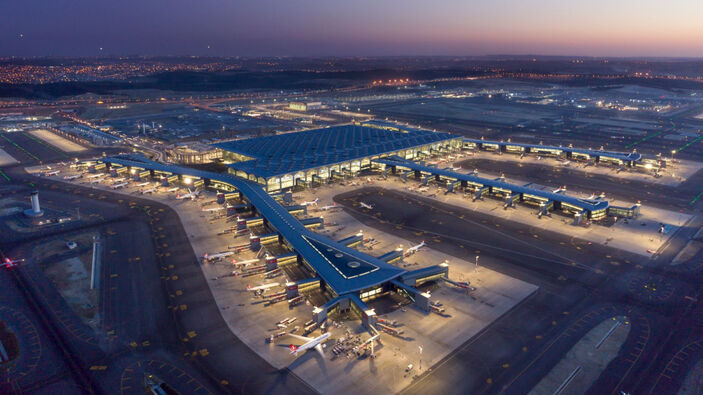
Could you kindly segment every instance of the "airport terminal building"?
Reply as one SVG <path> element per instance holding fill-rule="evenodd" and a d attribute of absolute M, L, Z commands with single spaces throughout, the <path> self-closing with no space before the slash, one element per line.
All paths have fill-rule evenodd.
<path fill-rule="evenodd" d="M 579 221 L 583 219 L 598 220 L 610 215 L 632 217 L 637 215 L 640 206 L 618 208 L 601 199 L 579 199 L 557 191 L 547 191 L 524 185 L 510 183 L 501 178 L 491 179 L 426 165 L 426 159 L 439 155 L 446 155 L 465 148 L 466 141 L 459 136 L 381 122 L 345 125 L 214 144 L 228 163 L 228 172 L 216 173 L 151 161 L 137 155 L 126 155 L 104 158 L 91 165 L 91 171 L 109 171 L 113 177 L 126 176 L 134 180 L 152 179 L 160 181 L 162 186 L 181 185 L 197 188 L 206 187 L 225 192 L 222 204 L 232 199 L 233 205 L 226 204 L 228 216 L 237 214 L 237 229 L 251 232 L 251 249 L 257 251 L 268 243 L 284 246 L 285 253 L 266 261 L 266 271 L 293 263 L 305 268 L 310 275 L 303 280 L 285 285 L 292 295 L 314 289 L 325 289 L 332 299 L 314 309 L 315 319 L 321 323 L 335 309 L 351 309 L 359 312 L 365 324 L 373 322 L 375 313 L 365 303 L 379 296 L 393 292 L 404 295 L 425 310 L 431 310 L 430 295 L 419 289 L 423 283 L 447 278 L 449 268 L 445 265 L 436 265 L 408 271 L 392 264 L 397 251 L 377 257 L 361 252 L 344 240 L 333 240 L 309 229 L 310 225 L 323 223 L 320 218 L 295 217 L 294 213 L 307 210 L 286 200 L 284 192 L 294 186 L 307 187 L 355 176 L 365 170 L 374 170 L 385 175 L 394 174 L 404 178 L 413 177 L 424 184 L 432 183 L 447 189 L 447 193 L 460 189 L 467 195 L 479 200 L 484 195 L 504 199 L 506 208 L 519 202 L 539 207 L 539 216 L 554 209 L 571 214 Z"/>
<path fill-rule="evenodd" d="M 361 125 L 351 124 L 257 138 L 220 143 L 213 145 L 223 151 L 223 158 L 228 165 L 231 174 L 260 184 L 269 192 L 275 192 L 298 185 L 305 186 L 324 184 L 331 180 L 352 176 L 374 166 L 374 160 L 392 156 L 410 160 L 421 160 L 436 154 L 448 153 L 462 148 L 462 139 L 455 135 L 418 129 L 390 129 L 368 124 Z"/>

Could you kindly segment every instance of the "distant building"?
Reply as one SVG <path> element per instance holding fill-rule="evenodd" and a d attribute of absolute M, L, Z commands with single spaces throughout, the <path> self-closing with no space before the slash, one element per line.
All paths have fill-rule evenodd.
<path fill-rule="evenodd" d="M 288 106 L 289 109 L 297 111 L 304 111 L 317 110 L 322 108 L 322 103 L 320 102 L 306 102 L 308 103 L 300 102 L 291 102 Z"/>
<path fill-rule="evenodd" d="M 210 163 L 217 159 L 222 159 L 222 150 L 206 144 L 198 142 L 194 142 L 192 143 L 184 143 L 178 144 L 172 148 L 167 149 L 166 152 L 170 159 L 174 162 L 184 164 L 197 164 Z"/>
<path fill-rule="evenodd" d="M 88 126 L 77 124 L 73 124 L 71 125 L 66 125 L 55 128 L 48 128 L 52 131 L 65 137 L 79 140 L 83 142 L 87 142 L 93 145 L 102 146 L 112 145 L 121 143 L 123 140 L 119 137 Z"/>

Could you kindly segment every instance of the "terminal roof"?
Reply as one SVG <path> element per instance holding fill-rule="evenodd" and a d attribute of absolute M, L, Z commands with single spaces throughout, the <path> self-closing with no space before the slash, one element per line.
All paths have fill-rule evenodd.
<path fill-rule="evenodd" d="M 307 229 L 258 184 L 229 174 L 221 174 L 153 162 L 143 157 L 134 155 L 123 155 L 104 158 L 100 161 L 125 166 L 131 166 L 216 181 L 231 185 L 242 193 L 268 222 L 310 265 L 325 282 L 339 295 L 357 291 L 383 283 L 402 275 L 405 271 L 371 256 L 341 244 Z"/>
<path fill-rule="evenodd" d="M 440 133 L 418 129 L 397 131 L 356 125 L 342 125 L 318 129 L 219 143 L 213 145 L 226 151 L 240 154 L 255 159 L 231 164 L 231 168 L 262 177 L 267 178 L 349 161 L 423 145 L 431 144 L 458 137 L 447 133 Z"/>
<path fill-rule="evenodd" d="M 399 166 L 427 173 L 440 175 L 458 180 L 461 180 L 511 191 L 513 193 L 520 193 L 535 196 L 554 201 L 566 203 L 591 212 L 607 209 L 610 205 L 606 200 L 583 199 L 558 193 L 551 192 L 514 184 L 499 180 L 485 178 L 476 176 L 469 174 L 459 173 L 449 169 L 441 169 L 413 162 L 397 157 L 389 157 L 375 160 L 378 163 L 395 166 Z"/>

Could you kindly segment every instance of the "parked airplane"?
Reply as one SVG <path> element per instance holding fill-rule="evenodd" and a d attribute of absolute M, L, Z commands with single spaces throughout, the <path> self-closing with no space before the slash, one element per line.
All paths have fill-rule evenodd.
<path fill-rule="evenodd" d="M 112 189 L 116 189 L 121 188 L 129 184 L 127 182 L 123 182 L 121 183 L 112 184 L 111 187 Z"/>
<path fill-rule="evenodd" d="M 260 291 L 262 292 L 266 290 L 280 285 L 279 283 L 275 282 L 273 283 L 263 284 L 258 286 L 252 287 L 251 285 L 247 285 L 247 290 L 254 292 L 258 292 Z"/>
<path fill-rule="evenodd" d="M 552 191 L 552 193 L 561 193 L 566 191 L 567 190 L 566 186 L 560 186 L 560 187 Z"/>
<path fill-rule="evenodd" d="M 192 191 L 189 188 L 188 190 L 189 192 L 185 194 L 180 194 L 176 196 L 176 199 L 188 199 L 195 200 L 198 196 L 200 194 L 200 190 Z"/>
<path fill-rule="evenodd" d="M 226 251 L 224 252 L 217 253 L 215 254 L 209 255 L 206 253 L 203 258 L 204 261 L 209 263 L 211 262 L 218 261 L 226 257 L 230 256 L 234 254 L 234 252 L 230 251 Z"/>
<path fill-rule="evenodd" d="M 103 180 L 100 178 L 95 178 L 91 180 L 90 181 L 91 184 L 99 183 Z"/>
<path fill-rule="evenodd" d="M 122 182 L 126 180 L 124 177 L 119 177 L 121 178 L 117 178 L 112 181 L 114 182 Z"/>
<path fill-rule="evenodd" d="M 303 206 L 307 206 L 311 205 L 313 206 L 317 206 L 319 199 L 320 198 L 317 198 L 313 201 L 305 201 L 300 204 Z"/>
<path fill-rule="evenodd" d="M 143 182 L 136 185 L 136 186 L 141 187 L 146 186 L 150 184 L 150 182 L 146 181 L 148 182 Z"/>
<path fill-rule="evenodd" d="M 179 187 L 174 187 L 167 189 L 167 192 L 177 192 L 179 189 Z"/>
<path fill-rule="evenodd" d="M 79 178 L 83 175 L 80 174 L 75 174 L 77 175 L 67 175 L 63 177 L 66 180 L 71 180 Z"/>
<path fill-rule="evenodd" d="M 205 212 L 212 212 L 219 211 L 225 209 L 225 207 L 223 206 L 219 206 L 217 207 L 207 208 L 203 208 L 202 211 Z"/>
<path fill-rule="evenodd" d="M 420 250 L 422 248 L 426 246 L 426 244 L 424 240 L 422 242 L 414 246 L 412 246 L 409 248 L 404 252 L 404 256 L 408 256 L 413 254 Z"/>
<path fill-rule="evenodd" d="M 297 357 L 299 354 L 304 352 L 310 349 L 314 349 L 320 353 L 320 355 L 324 356 L 324 353 L 322 349 L 321 343 L 330 337 L 331 335 L 330 333 L 326 333 L 319 336 L 315 338 L 311 338 L 288 333 L 290 334 L 288 335 L 300 340 L 305 341 L 304 345 L 296 346 L 290 343 L 289 348 L 292 354 Z"/>
<path fill-rule="evenodd" d="M 60 170 L 56 170 L 56 171 L 45 172 L 44 175 L 45 176 L 54 176 L 59 174 L 60 172 Z"/>
<path fill-rule="evenodd" d="M 282 272 L 280 268 L 278 268 L 265 273 L 265 278 L 269 279 L 274 278 L 282 274 Z"/>
<path fill-rule="evenodd" d="M 460 166 L 456 167 L 454 167 L 453 166 L 452 171 L 458 171 L 462 170 L 462 167 Z"/>
<path fill-rule="evenodd" d="M 319 210 L 326 211 L 333 209 L 341 208 L 341 206 L 338 206 L 336 202 L 332 205 L 329 205 L 320 207 Z"/>
<path fill-rule="evenodd" d="M 363 202 L 359 202 L 360 206 L 363 208 L 368 209 L 370 210 L 374 208 L 374 204 L 370 204 Z"/>
<path fill-rule="evenodd" d="M 18 263 L 26 261 L 24 259 L 12 260 L 10 258 L 6 258 L 4 262 L 0 264 L 0 266 L 4 267 L 9 269 L 10 268 L 16 267 Z"/>
<path fill-rule="evenodd" d="M 106 175 L 104 174 L 91 174 L 93 175 L 89 175 L 88 178 L 92 178 L 91 179 L 99 177 L 103 177 Z"/>
<path fill-rule="evenodd" d="M 249 259 L 251 260 L 237 261 L 233 261 L 233 265 L 245 267 L 252 264 L 260 262 L 259 261 L 259 259 Z"/>
<path fill-rule="evenodd" d="M 152 193 L 156 191 L 157 189 L 157 187 L 150 187 L 152 188 L 143 189 L 140 191 L 142 195 L 143 194 Z"/>

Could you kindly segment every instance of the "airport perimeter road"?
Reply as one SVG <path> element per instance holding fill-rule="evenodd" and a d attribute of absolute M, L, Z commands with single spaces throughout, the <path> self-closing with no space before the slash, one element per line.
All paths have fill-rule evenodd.
<path fill-rule="evenodd" d="M 28 270 L 28 287 L 36 291 L 47 313 L 45 317 L 66 340 L 69 354 L 73 356 L 79 372 L 106 393 L 132 393 L 139 390 L 145 373 L 155 374 L 181 393 L 282 393 L 305 394 L 315 392 L 290 371 L 274 369 L 233 335 L 222 318 L 176 213 L 166 206 L 147 200 L 34 177 L 15 167 L 7 173 L 18 184 L 34 183 L 42 195 L 50 191 L 53 204 L 71 206 L 79 203 L 84 211 L 96 213 L 97 223 L 82 229 L 100 232 L 103 244 L 103 271 L 100 295 L 100 313 L 104 318 L 101 329 L 94 333 L 73 313 L 39 269 Z M 59 231 L 21 242 L 12 250 L 27 253 L 36 243 L 65 236 Z M 125 213 L 103 223 L 99 217 L 110 218 L 111 213 Z M 48 385 L 33 383 L 39 389 L 50 389 Z"/>
<path fill-rule="evenodd" d="M 691 341 L 691 334 L 701 330 L 702 321 L 690 313 L 701 308 L 695 298 L 700 293 L 701 274 L 698 262 L 703 256 L 701 252 L 693 259 L 674 268 L 664 263 L 644 262 L 646 258 L 600 245 L 590 244 L 561 235 L 558 230 L 548 231 L 529 227 L 414 195 L 378 188 L 364 188 L 336 196 L 335 200 L 366 225 L 415 241 L 426 239 L 430 247 L 463 258 L 480 255 L 480 265 L 541 286 L 539 291 L 440 362 L 413 383 L 405 392 L 412 394 L 441 393 L 525 393 L 535 386 L 587 332 L 603 321 L 619 315 L 627 316 L 631 329 L 627 340 L 601 376 L 589 389 L 590 393 L 648 392 L 651 385 L 645 378 L 659 375 L 668 361 L 660 356 L 670 356 L 686 345 L 681 338 Z M 699 223 L 696 217 L 686 230 L 676 234 L 663 253 L 668 256 L 676 251 Z M 376 205 L 371 211 L 358 208 L 359 200 Z M 563 257 L 572 263 L 561 264 Z"/>
<path fill-rule="evenodd" d="M 667 209 L 689 209 L 691 200 L 703 191 L 703 172 L 698 172 L 677 187 L 649 183 L 635 179 L 626 179 L 598 174 L 584 173 L 583 169 L 574 169 L 569 167 L 542 165 L 529 163 L 498 161 L 490 160 L 490 156 L 487 158 L 463 160 L 455 164 L 469 170 L 477 169 L 481 172 L 496 174 L 504 173 L 508 177 L 531 180 L 536 183 L 554 186 L 566 185 L 568 189 L 580 191 L 588 194 L 605 192 L 607 196 L 630 202 L 640 201 L 646 205 L 651 205 Z"/>

